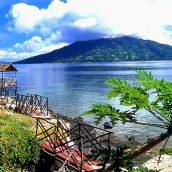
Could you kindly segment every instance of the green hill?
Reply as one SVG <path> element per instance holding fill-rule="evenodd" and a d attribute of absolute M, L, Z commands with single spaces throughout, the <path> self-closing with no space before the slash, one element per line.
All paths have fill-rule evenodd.
<path fill-rule="evenodd" d="M 126 37 L 108 38 L 103 38 L 94 40 L 84 41 L 80 41 L 73 43 L 72 44 L 45 54 L 39 55 L 26 59 L 16 62 L 17 63 L 45 63 L 68 62 L 107 62 L 122 61 L 153 60 L 172 60 L 172 46 L 167 45 L 148 40 L 144 40 L 132 37 L 124 36 Z"/>

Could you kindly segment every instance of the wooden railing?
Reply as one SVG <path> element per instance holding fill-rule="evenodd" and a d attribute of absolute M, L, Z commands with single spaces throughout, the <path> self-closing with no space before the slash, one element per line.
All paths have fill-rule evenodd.
<path fill-rule="evenodd" d="M 36 118 L 36 136 L 38 141 L 42 141 L 42 147 L 45 152 L 51 155 L 63 163 L 62 166 L 69 167 L 77 171 L 86 170 L 84 171 L 96 170 L 102 167 L 97 165 L 104 162 L 94 161 L 90 158 L 91 152 L 98 150 L 105 150 L 103 149 L 110 150 L 111 148 L 111 132 L 80 122 L 58 114 L 54 112 L 48 103 L 48 98 L 41 96 L 33 94 L 29 94 L 25 95 L 17 94 L 15 99 L 16 105 L 16 111 L 19 112 L 30 115 Z"/>
<path fill-rule="evenodd" d="M 39 95 L 31 94 L 24 95 L 18 94 L 16 96 L 16 111 L 24 113 L 31 115 L 46 116 L 48 116 L 49 115 L 48 110 L 48 99 L 49 98 L 45 97 Z"/>
<path fill-rule="evenodd" d="M 111 148 L 110 141 L 111 132 L 98 128 L 79 122 L 74 121 L 74 120 L 58 118 L 58 117 L 51 120 L 43 118 L 36 118 L 37 122 L 36 133 L 38 140 L 42 140 L 43 142 L 42 146 L 44 150 L 62 162 L 63 162 L 63 166 L 69 166 L 74 169 L 78 171 L 91 169 L 91 168 L 94 170 L 102 168 L 99 166 L 95 166 L 101 161 L 97 162 L 91 160 L 89 155 L 90 151 L 94 151 L 106 148 L 106 149 L 110 149 Z M 99 133 L 98 135 L 94 133 L 95 131 Z"/>
<path fill-rule="evenodd" d="M 16 80 L 17 81 L 15 77 L 11 78 L 13 77 L 3 77 L 5 78 L 0 78 L 0 87 L 3 88 L 14 88 L 17 86 L 16 82 L 17 84 Z"/>

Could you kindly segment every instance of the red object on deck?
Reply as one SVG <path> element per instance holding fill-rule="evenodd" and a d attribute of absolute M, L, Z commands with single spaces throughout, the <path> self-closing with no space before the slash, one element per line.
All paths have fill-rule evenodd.
<path fill-rule="evenodd" d="M 81 167 L 81 154 L 82 154 L 78 149 L 70 148 L 69 147 L 65 145 L 66 146 L 59 145 L 59 147 L 57 146 L 55 154 L 58 158 L 60 158 L 65 161 L 66 160 L 76 167 Z M 96 161 L 88 160 L 84 154 L 83 155 L 83 160 L 84 163 L 82 165 L 82 169 L 86 171 L 92 171 L 97 170 L 101 168 L 101 166 L 97 166 L 102 162 Z M 48 141 L 47 141 L 42 144 L 42 147 L 50 152 L 54 153 L 50 144 Z M 60 149 L 62 150 L 64 151 L 60 151 Z M 85 159 L 86 162 L 84 162 Z"/>

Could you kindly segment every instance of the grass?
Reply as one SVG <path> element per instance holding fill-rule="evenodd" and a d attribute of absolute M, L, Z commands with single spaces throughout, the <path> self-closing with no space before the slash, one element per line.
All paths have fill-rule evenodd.
<path fill-rule="evenodd" d="M 31 117 L 21 114 L 11 112 L 7 110 L 0 109 L 0 169 L 2 169 L 2 171 L 9 172 L 13 171 L 13 172 L 18 171 L 18 169 L 27 167 L 31 164 L 34 164 L 38 162 L 40 153 L 40 143 L 36 141 L 35 136 L 35 119 Z"/>

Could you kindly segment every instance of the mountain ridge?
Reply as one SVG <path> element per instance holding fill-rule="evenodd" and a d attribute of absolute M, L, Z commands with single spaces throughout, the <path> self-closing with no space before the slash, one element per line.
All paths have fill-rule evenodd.
<path fill-rule="evenodd" d="M 172 46 L 164 44 L 161 44 L 154 41 L 149 40 L 145 40 L 138 38 L 137 38 L 126 36 L 122 37 L 110 38 L 101 38 L 93 40 L 83 41 L 77 41 L 69 45 L 59 49 L 54 50 L 48 53 L 39 55 L 22 60 L 15 62 L 20 64 L 25 63 L 51 63 L 76 62 L 104 62 L 127 61 L 134 61 L 157 60 L 172 60 Z"/>

